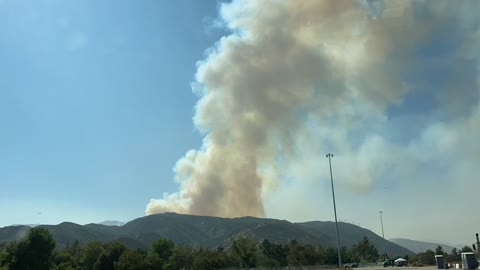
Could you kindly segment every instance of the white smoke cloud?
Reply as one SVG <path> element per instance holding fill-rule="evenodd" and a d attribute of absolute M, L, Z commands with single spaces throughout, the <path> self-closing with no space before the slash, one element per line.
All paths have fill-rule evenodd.
<path fill-rule="evenodd" d="M 421 44 L 429 43 L 434 36 L 452 23 L 462 30 L 458 35 L 459 48 L 451 55 L 445 55 L 445 59 L 435 59 L 436 63 L 451 65 L 477 60 L 479 40 L 477 16 L 474 11 L 479 2 L 473 1 L 379 1 L 373 6 L 360 1 L 235 1 L 221 6 L 221 17 L 232 34 L 222 38 L 199 65 L 196 76 L 195 91 L 201 96 L 196 107 L 195 124 L 205 134 L 202 149 L 189 151 L 175 166 L 175 175 L 180 187 L 178 192 L 165 195 L 163 199 L 152 199 L 147 207 L 146 214 L 171 211 L 185 213 L 230 217 L 250 215 L 260 217 L 275 211 L 272 201 L 285 196 L 288 191 L 307 192 L 315 180 L 329 175 L 324 153 L 332 151 L 336 152 L 335 161 L 344 168 L 335 173 L 341 185 L 356 192 L 369 192 L 375 184 L 402 179 L 418 179 L 419 175 L 437 177 L 437 172 L 425 172 L 421 167 L 428 163 L 448 164 L 442 156 L 452 154 L 459 154 L 465 162 L 458 166 L 451 167 L 452 174 L 460 171 L 464 179 L 480 172 L 474 165 L 479 161 L 480 148 L 472 146 L 480 133 L 480 110 L 476 98 L 469 111 L 458 115 L 443 107 L 434 109 L 449 115 L 447 120 L 432 121 L 407 142 L 397 143 L 380 131 L 390 123 L 388 108 L 402 105 L 405 97 L 420 88 L 422 81 L 410 79 L 411 75 L 435 68 L 433 64 L 416 61 L 416 48 Z M 464 103 L 462 96 L 468 92 L 472 98 L 478 95 L 478 64 L 476 69 L 469 73 L 467 83 L 454 74 L 445 79 L 450 88 L 443 91 L 447 97 L 457 97 L 460 105 Z M 284 216 L 297 215 L 295 206 L 284 210 Z M 466 90 L 459 95 L 454 88 L 461 87 Z M 308 196 L 299 202 L 307 207 Z M 471 71 L 471 66 L 462 66 L 464 71 Z"/>

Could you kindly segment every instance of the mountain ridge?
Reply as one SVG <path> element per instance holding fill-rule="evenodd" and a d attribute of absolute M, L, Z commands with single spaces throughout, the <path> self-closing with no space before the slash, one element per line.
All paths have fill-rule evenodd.
<path fill-rule="evenodd" d="M 120 226 L 108 226 L 95 223 L 80 225 L 66 221 L 56 225 L 40 225 L 51 232 L 59 248 L 63 247 L 77 240 L 81 243 L 94 240 L 105 241 L 117 240 L 133 248 L 148 249 L 153 241 L 163 237 L 171 240 L 177 244 L 186 246 L 214 248 L 219 247 L 228 247 L 233 239 L 240 235 L 247 235 L 258 240 L 268 239 L 273 242 L 285 244 L 293 240 L 306 244 L 307 243 L 329 247 L 336 247 L 335 223 L 330 221 L 316 221 L 293 223 L 289 221 L 266 218 L 247 217 L 227 218 L 178 214 L 174 213 L 163 213 L 136 218 Z M 339 222 L 340 240 L 341 245 L 349 247 L 361 240 L 364 236 L 368 237 L 371 243 L 381 252 L 384 246 L 383 238 L 369 230 L 349 223 Z M 19 230 L 23 236 L 30 227 L 22 226 L 8 226 L 0 229 L 0 243 L 15 240 Z M 392 255 L 414 255 L 412 251 L 393 243 L 387 242 L 388 253 Z"/>
<path fill-rule="evenodd" d="M 445 253 L 451 253 L 452 249 L 457 247 L 452 247 L 452 246 L 440 243 L 427 242 L 423 241 L 419 241 L 410 239 L 402 238 L 393 238 L 388 240 L 391 242 L 396 243 L 396 244 L 404 247 L 416 253 L 422 252 L 427 250 L 428 249 L 435 251 L 437 247 L 437 246 L 441 246 Z"/>

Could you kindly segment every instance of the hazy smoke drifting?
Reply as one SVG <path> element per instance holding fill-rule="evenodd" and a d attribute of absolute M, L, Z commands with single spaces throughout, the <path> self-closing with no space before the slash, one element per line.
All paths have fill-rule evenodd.
<path fill-rule="evenodd" d="M 349 131 L 363 129 L 363 123 L 385 121 L 385 109 L 392 104 L 398 104 L 412 88 L 405 78 L 412 70 L 412 51 L 416 42 L 421 42 L 441 24 L 441 16 L 434 16 L 422 21 L 414 20 L 411 2 L 401 0 L 381 2 L 344 0 L 326 1 L 258 1 L 237 1 L 221 6 L 221 17 L 232 34 L 221 39 L 204 61 L 199 64 L 193 89 L 201 96 L 196 108 L 194 123 L 206 135 L 201 149 L 190 151 L 176 163 L 175 172 L 180 188 L 178 192 L 150 202 L 147 207 L 146 214 L 171 211 L 185 213 L 230 217 L 250 215 L 265 216 L 263 194 L 275 188 L 278 180 L 292 169 L 288 161 L 299 160 L 312 148 L 322 158 L 328 149 L 321 145 L 332 145 L 345 152 L 353 151 L 345 141 Z M 373 182 L 368 165 L 351 160 L 358 186 L 367 188 Z M 381 140 L 368 139 L 366 145 L 380 145 Z M 338 128 L 345 132 L 331 132 L 329 137 L 326 133 Z M 432 14 L 443 12 L 434 10 Z"/>

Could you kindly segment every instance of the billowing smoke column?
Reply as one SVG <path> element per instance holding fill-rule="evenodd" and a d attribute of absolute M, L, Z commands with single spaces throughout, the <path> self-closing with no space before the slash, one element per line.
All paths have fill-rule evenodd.
<path fill-rule="evenodd" d="M 420 21 L 414 19 L 411 2 L 401 0 L 384 2 L 344 0 L 326 1 L 321 0 L 301 1 L 251 1 L 230 2 L 221 6 L 221 18 L 232 33 L 221 39 L 199 65 L 193 89 L 201 97 L 197 105 L 194 120 L 196 127 L 206 135 L 200 150 L 190 150 L 175 166 L 176 179 L 180 185 L 179 191 L 151 201 L 147 207 L 146 214 L 172 212 L 229 217 L 244 216 L 266 216 L 262 196 L 273 189 L 287 170 L 289 161 L 299 159 L 309 149 L 324 150 L 321 146 L 324 142 L 342 148 L 336 141 L 367 121 L 383 121 L 386 108 L 390 105 L 399 103 L 411 89 L 405 78 L 411 65 L 414 43 L 428 36 L 441 16 Z M 333 127 L 346 131 L 331 139 L 321 136 L 323 130 Z M 357 175 L 357 181 L 371 182 L 372 175 L 362 169 Z M 324 152 L 319 151 L 318 155 L 323 156 Z"/>

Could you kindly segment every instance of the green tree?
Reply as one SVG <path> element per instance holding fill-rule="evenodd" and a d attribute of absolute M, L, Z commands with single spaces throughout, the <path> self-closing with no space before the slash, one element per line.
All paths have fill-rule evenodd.
<path fill-rule="evenodd" d="M 191 269 L 193 266 L 194 253 L 193 253 L 192 249 L 184 247 L 176 246 L 173 250 L 172 255 L 169 260 L 165 267 L 167 270 L 184 269 Z"/>
<path fill-rule="evenodd" d="M 94 265 L 94 269 L 97 270 L 110 269 L 114 269 L 113 266 L 114 261 L 111 261 L 107 253 L 104 251 L 98 258 Z"/>
<path fill-rule="evenodd" d="M 29 265 L 32 269 L 36 269 L 40 270 L 45 269 L 50 269 L 51 267 L 53 251 L 56 245 L 55 241 L 49 231 L 45 228 L 34 228 L 29 231 L 27 236 L 28 248 L 28 257 Z"/>
<path fill-rule="evenodd" d="M 232 245 L 232 249 L 234 253 L 240 258 L 241 263 L 240 267 L 245 267 L 252 268 L 256 267 L 256 257 L 258 249 L 258 245 L 255 240 L 244 236 L 240 236 L 233 241 Z"/>
<path fill-rule="evenodd" d="M 342 248 L 340 250 L 342 261 L 342 263 L 346 263 L 357 262 L 360 260 L 358 259 L 356 259 L 348 248 L 344 246 L 342 246 Z"/>
<path fill-rule="evenodd" d="M 351 256 L 355 258 L 356 260 L 359 259 L 360 261 L 369 262 L 373 262 L 377 261 L 379 257 L 379 253 L 378 251 L 372 243 L 371 245 L 367 237 L 364 237 L 364 238 L 351 248 L 350 253 L 351 251 Z"/>
<path fill-rule="evenodd" d="M 53 266 L 53 270 L 77 270 L 78 268 L 69 263 L 63 263 L 59 265 L 56 265 L 54 268 Z"/>
<path fill-rule="evenodd" d="M 461 250 L 461 253 L 468 252 L 473 252 L 473 249 L 472 248 L 468 246 L 464 246 Z"/>
<path fill-rule="evenodd" d="M 270 241 L 265 239 L 266 240 L 261 241 L 260 245 L 259 246 L 259 254 L 257 260 L 257 266 L 271 268 L 280 266 L 278 261 L 272 256 L 272 249 L 273 245 Z"/>
<path fill-rule="evenodd" d="M 1 250 L 0 251 L 0 270 L 2 269 L 1 267 L 7 264 L 7 254 L 3 249 Z"/>
<path fill-rule="evenodd" d="M 80 249 L 80 245 L 78 240 L 76 240 L 72 243 L 74 244 L 67 243 L 66 248 L 65 246 L 64 251 L 70 254 L 75 257 L 77 257 L 79 255 Z"/>
<path fill-rule="evenodd" d="M 318 255 L 314 246 L 310 244 L 306 244 L 305 246 L 304 244 L 304 258 L 306 265 L 313 265 L 317 264 L 318 260 Z"/>
<path fill-rule="evenodd" d="M 305 262 L 304 261 L 304 251 L 303 246 L 299 245 L 297 241 L 291 241 L 289 245 L 288 244 L 288 249 L 287 260 L 288 266 L 306 266 Z"/>
<path fill-rule="evenodd" d="M 9 243 L 6 248 L 2 260 L 1 265 L 8 269 L 14 270 L 19 269 L 28 269 L 27 259 L 28 253 L 28 244 L 26 240 L 18 241 L 20 242 L 14 241 Z"/>
<path fill-rule="evenodd" d="M 448 256 L 448 260 L 454 262 L 460 262 L 461 260 L 461 255 L 457 250 L 456 248 L 453 248 L 451 252 Z"/>
<path fill-rule="evenodd" d="M 306 266 L 315 265 L 317 261 L 317 254 L 314 247 L 312 245 L 308 244 L 303 246 L 296 243 L 289 246 L 289 250 L 287 258 L 288 264 L 290 266 Z"/>
<path fill-rule="evenodd" d="M 328 265 L 337 265 L 338 263 L 338 253 L 336 248 L 330 247 L 325 250 L 326 259 L 325 262 Z"/>
<path fill-rule="evenodd" d="M 201 249 L 194 253 L 193 265 L 192 269 L 197 270 L 209 270 L 220 269 L 237 266 L 241 263 L 233 257 L 229 256 L 226 252 L 217 250 L 217 251 Z"/>
<path fill-rule="evenodd" d="M 150 270 L 150 268 L 149 264 L 147 260 L 147 253 L 142 250 L 127 250 L 120 256 L 119 261 L 115 263 L 115 270 Z"/>
<path fill-rule="evenodd" d="M 327 257 L 327 253 L 325 248 L 320 245 L 319 245 L 316 250 L 317 256 L 317 264 L 324 265 L 322 264 L 326 264 Z"/>
<path fill-rule="evenodd" d="M 151 247 L 151 252 L 152 254 L 156 254 L 163 262 L 167 262 L 172 255 L 175 245 L 171 240 L 165 239 L 162 239 L 164 238 L 154 241 Z"/>
<path fill-rule="evenodd" d="M 149 270 L 160 270 L 164 269 L 164 263 L 157 254 L 147 254 L 147 256 L 145 260 Z"/>
<path fill-rule="evenodd" d="M 280 244 L 277 244 L 273 243 L 272 246 L 272 251 L 271 255 L 275 260 L 279 262 L 280 266 L 287 266 L 288 264 L 287 260 L 288 252 L 288 246 Z"/>
<path fill-rule="evenodd" d="M 438 245 L 435 250 L 435 254 L 438 255 L 443 255 L 444 253 L 442 246 Z"/>
<path fill-rule="evenodd" d="M 54 250 L 53 261 L 54 265 L 55 265 L 54 269 L 56 270 L 67 269 L 75 269 L 77 268 L 77 264 L 74 257 L 69 253 L 63 250 L 56 250 L 55 252 Z"/>
<path fill-rule="evenodd" d="M 263 240 L 259 246 L 259 252 L 260 252 L 258 260 L 259 260 L 258 265 L 264 267 L 272 267 L 287 266 L 287 260 L 289 248 L 286 246 L 279 244 L 272 243 L 268 240 Z"/>
<path fill-rule="evenodd" d="M 3 260 L 8 269 L 13 270 L 21 269 L 23 270 L 27 269 L 46 270 L 51 269 L 52 265 L 53 253 L 55 246 L 55 242 L 52 236 L 46 228 L 33 228 L 28 233 L 26 239 L 18 242 L 13 242 L 7 246 L 6 254 Z"/>
<path fill-rule="evenodd" d="M 79 253 L 79 260 L 81 267 L 82 270 L 94 270 L 94 265 L 105 250 L 105 248 L 103 244 L 99 241 L 90 241 L 81 247 Z"/>
<path fill-rule="evenodd" d="M 126 248 L 123 244 L 117 241 L 112 241 L 103 246 L 105 250 L 102 253 L 98 258 L 94 265 L 94 269 L 97 270 L 114 270 L 114 263 L 118 261 L 120 256 L 125 252 Z"/>
<path fill-rule="evenodd" d="M 428 265 L 434 265 L 435 263 L 435 252 L 429 249 L 424 252 L 421 252 L 417 254 L 415 259 L 417 263 Z"/>

